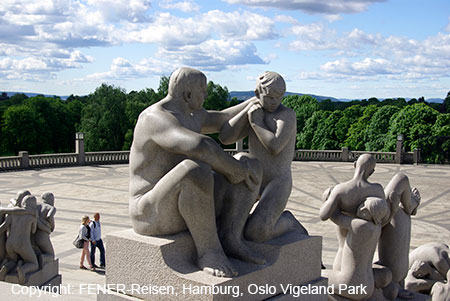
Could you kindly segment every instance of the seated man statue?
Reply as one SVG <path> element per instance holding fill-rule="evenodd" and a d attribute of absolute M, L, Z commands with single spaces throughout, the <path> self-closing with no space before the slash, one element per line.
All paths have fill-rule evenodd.
<path fill-rule="evenodd" d="M 245 102 L 247 106 L 229 121 L 224 124 L 219 137 L 224 144 L 230 144 L 249 136 L 249 153 L 254 156 L 262 162 L 263 176 L 259 196 L 259 201 L 257 206 L 247 222 L 245 229 L 245 238 L 257 242 L 265 242 L 288 232 L 295 230 L 303 234 L 308 234 L 307 230 L 300 224 L 290 211 L 285 210 L 292 187 L 291 164 L 294 156 L 296 136 L 296 115 L 293 110 L 281 104 L 286 88 L 285 80 L 276 72 L 264 72 L 258 79 L 254 97 Z"/>
<path fill-rule="evenodd" d="M 221 231 L 221 227 L 229 227 L 235 224 L 237 229 L 242 229 L 257 195 L 261 174 L 260 167 L 257 160 L 248 155 L 240 155 L 237 159 L 230 156 L 212 139 L 204 134 L 218 132 L 226 121 L 242 110 L 244 105 L 239 105 L 220 112 L 206 110 L 202 107 L 207 91 L 207 83 L 206 76 L 198 70 L 183 67 L 177 70 L 170 76 L 168 94 L 163 100 L 146 108 L 139 116 L 134 132 L 134 136 L 130 154 L 130 193 L 129 210 L 134 231 L 143 235 L 170 235 L 189 230 L 197 251 L 196 265 L 212 275 L 230 277 L 238 274 L 224 252 L 241 260 L 257 263 L 264 263 L 264 258 L 252 251 L 245 243 L 242 231 Z M 218 230 L 226 236 L 219 240 Z M 220 219 L 217 226 L 216 219 L 220 214 Z"/>

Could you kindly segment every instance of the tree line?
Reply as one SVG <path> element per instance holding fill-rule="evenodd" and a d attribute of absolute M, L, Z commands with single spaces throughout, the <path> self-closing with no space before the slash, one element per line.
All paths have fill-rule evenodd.
<path fill-rule="evenodd" d="M 42 95 L 28 97 L 24 94 L 16 94 L 10 97 L 3 97 L 0 101 L 0 152 L 1 156 L 16 155 L 19 151 L 26 150 L 31 154 L 74 152 L 74 132 L 83 132 L 85 136 L 85 146 L 87 151 L 129 150 L 133 139 L 133 130 L 140 112 L 150 105 L 156 103 L 167 95 L 169 78 L 161 77 L 158 90 L 149 89 L 127 92 L 123 89 L 112 85 L 103 84 L 92 93 L 86 96 L 70 96 L 65 100 L 55 97 L 46 97 Z M 345 102 L 336 102 L 329 100 L 320 101 L 309 95 L 291 95 L 284 97 L 283 104 L 293 109 L 297 116 L 297 148 L 306 149 L 339 149 L 344 146 L 352 150 L 381 151 L 395 151 L 396 136 L 402 133 L 406 152 L 419 147 L 425 152 L 427 162 L 436 162 L 449 161 L 450 138 L 450 91 L 443 103 L 427 103 L 423 98 L 407 100 L 402 98 L 379 100 L 375 98 Z M 229 100 L 228 89 L 210 81 L 207 87 L 208 96 L 204 104 L 205 109 L 221 110 L 238 103 L 237 99 Z M 217 140 L 217 134 L 212 136 Z"/>

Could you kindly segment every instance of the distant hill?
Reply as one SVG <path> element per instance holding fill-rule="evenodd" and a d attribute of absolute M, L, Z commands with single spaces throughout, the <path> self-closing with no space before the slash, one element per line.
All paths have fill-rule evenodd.
<path fill-rule="evenodd" d="M 230 92 L 229 93 L 229 97 L 231 100 L 234 96 L 235 97 L 239 100 L 245 100 L 255 96 L 255 95 L 254 91 L 232 91 Z M 332 97 L 326 96 L 322 96 L 310 94 L 308 94 L 320 101 L 327 99 L 331 99 L 333 101 L 339 101 L 339 99 Z M 286 92 L 285 95 L 305 95 L 304 93 L 290 92 Z"/>
<path fill-rule="evenodd" d="M 65 96 L 51 95 L 39 93 L 20 92 L 6 92 L 8 97 L 10 97 L 16 94 L 24 94 L 29 97 L 34 97 L 40 95 L 44 95 L 46 97 L 58 97 L 64 100 L 65 100 L 70 96 Z"/>
<path fill-rule="evenodd" d="M 229 92 L 229 99 L 231 99 L 235 97 L 239 100 L 245 100 L 250 98 L 254 96 L 254 91 L 233 91 Z M 327 96 L 323 96 L 311 94 L 306 94 L 315 98 L 319 101 L 323 101 L 324 100 L 329 99 L 335 102 L 348 102 L 354 100 L 359 100 L 361 99 L 356 99 L 338 98 Z M 430 98 L 425 100 L 428 102 L 431 103 L 442 103 L 444 99 L 438 98 Z M 305 95 L 304 93 L 290 92 L 286 92 L 285 95 Z M 386 98 L 377 98 L 381 101 L 385 99 Z M 408 101 L 412 98 L 405 98 L 406 101 Z M 392 97 L 393 99 L 396 98 L 400 98 L 398 97 Z"/>
<path fill-rule="evenodd" d="M 254 96 L 254 91 L 230 91 L 229 94 L 229 99 L 235 97 L 239 100 L 245 100 L 250 98 Z M 34 97 L 38 95 L 43 95 L 46 97 L 58 97 L 62 99 L 62 100 L 66 100 L 69 96 L 65 96 L 51 95 L 39 93 L 21 92 L 3 92 L 8 94 L 6 96 L 10 97 L 15 94 L 23 93 L 29 97 Z M 342 102 L 347 102 L 355 99 L 338 98 L 327 96 L 323 96 L 311 94 L 306 94 L 315 98 L 319 101 L 324 101 L 322 100 L 330 99 L 335 102 L 341 101 Z M 440 98 L 429 98 L 425 100 L 430 103 L 443 103 L 444 99 Z M 304 93 L 290 92 L 286 92 L 285 95 L 305 95 Z M 406 101 L 408 101 L 412 98 L 405 98 Z M 381 101 L 385 98 L 377 98 Z M 391 97 L 394 98 L 399 98 L 397 97 Z M 1 95 L 1 90 L 0 93 Z"/>

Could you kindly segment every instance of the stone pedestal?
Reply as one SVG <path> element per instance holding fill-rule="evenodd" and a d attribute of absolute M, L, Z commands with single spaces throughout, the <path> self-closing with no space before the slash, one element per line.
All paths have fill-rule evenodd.
<path fill-rule="evenodd" d="M 26 286 L 30 286 L 43 287 L 45 290 L 45 286 L 59 286 L 62 281 L 62 277 L 58 273 L 59 264 L 59 260 L 57 259 L 47 263 L 39 270 L 33 273 L 27 274 L 27 282 L 21 285 Z M 8 282 L 14 284 L 19 284 L 16 270 L 14 272 L 7 274 L 5 278 L 5 282 Z"/>
<path fill-rule="evenodd" d="M 295 233 L 288 234 L 264 244 L 254 244 L 254 248 L 264 255 L 267 261 L 266 265 L 256 265 L 233 259 L 230 260 L 239 272 L 239 277 L 229 278 L 215 277 L 200 271 L 194 263 L 195 249 L 190 234 L 186 232 L 168 237 L 154 237 L 138 235 L 131 229 L 114 233 L 106 237 L 106 242 L 108 246 L 106 276 L 106 286 L 112 291 L 106 291 L 98 295 L 98 300 L 130 300 L 130 296 L 146 300 L 171 299 L 183 300 L 187 299 L 204 300 L 227 300 L 238 297 L 248 300 L 261 300 L 273 297 L 281 298 L 295 295 L 297 300 L 326 300 L 326 294 L 318 294 L 318 286 L 327 286 L 327 279 L 321 278 L 321 237 L 308 237 Z"/>

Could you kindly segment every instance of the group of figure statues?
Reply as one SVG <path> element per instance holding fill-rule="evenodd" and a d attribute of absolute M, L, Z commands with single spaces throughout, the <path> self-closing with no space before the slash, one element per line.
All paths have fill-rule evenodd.
<path fill-rule="evenodd" d="M 280 104 L 286 89 L 285 80 L 276 72 L 266 72 L 258 78 L 254 97 L 237 105 L 221 111 L 207 111 L 202 106 L 207 94 L 207 80 L 203 72 L 184 67 L 175 71 L 170 77 L 167 97 L 141 112 L 136 125 L 130 155 L 130 192 L 129 211 L 134 231 L 139 234 L 156 236 L 176 234 L 188 230 L 196 248 L 196 263 L 199 268 L 215 276 L 232 277 L 238 274 L 228 258 L 232 257 L 255 264 L 265 264 L 265 258 L 252 247 L 253 243 L 263 243 L 293 230 L 307 236 L 307 231 L 290 212 L 285 210 L 292 186 L 291 163 L 294 156 L 296 135 L 296 116 L 294 111 Z M 416 188 L 411 188 L 407 175 L 400 173 L 396 174 L 385 188 L 367 180 L 375 169 L 375 158 L 365 153 L 355 163 L 355 175 L 350 181 L 331 187 L 324 192 L 320 216 L 322 220 L 330 219 L 336 224 L 339 247 L 329 279 L 329 284 L 365 285 L 367 293 L 359 296 L 345 291 L 342 296 L 353 299 L 369 298 L 378 287 L 386 298 L 411 297 L 408 288 L 409 266 L 424 270 L 424 265 L 408 259 L 411 230 L 411 215 L 415 214 L 420 203 L 420 194 Z M 222 143 L 231 144 L 248 136 L 249 152 L 230 156 L 213 139 L 205 134 L 218 133 Z M 426 264 L 436 270 L 427 274 L 439 273 L 441 280 L 448 276 L 431 263 Z M 377 248 L 379 261 L 372 262 Z M 412 275 L 418 278 L 419 272 Z"/>
<path fill-rule="evenodd" d="M 447 275 L 450 265 L 448 246 L 435 243 L 419 247 L 409 255 L 411 231 L 411 215 L 415 215 L 421 199 L 419 192 L 416 188 L 411 188 L 408 178 L 404 173 L 397 173 L 384 189 L 380 184 L 368 182 L 368 178 L 375 170 L 375 158 L 368 154 L 362 154 L 354 164 L 355 170 L 353 178 L 348 181 L 329 188 L 323 194 L 323 203 L 320 209 L 320 219 L 325 220 L 330 219 L 336 224 L 339 247 L 333 265 L 333 269 L 329 276 L 329 283 L 333 285 L 346 284 L 350 291 L 339 291 L 341 295 L 350 299 L 364 299 L 372 296 L 376 289 L 381 289 L 385 298 L 393 300 L 397 298 L 413 298 L 412 291 L 429 294 L 434 284 L 442 285 L 448 282 Z M 352 287 L 362 284 L 368 288 L 359 295 L 351 291 Z M 374 253 L 378 249 L 378 260 L 374 262 Z"/>
<path fill-rule="evenodd" d="M 25 284 L 29 275 L 41 269 L 47 263 L 53 260 L 55 256 L 53 247 L 50 239 L 50 235 L 53 231 L 55 226 L 54 216 L 56 212 L 54 205 L 54 196 L 51 192 L 46 192 L 42 194 L 40 203 L 28 190 L 17 192 L 16 197 L 12 198 L 6 207 L 0 207 L 0 281 L 4 281 L 7 275 L 16 273 L 19 284 Z"/>
<path fill-rule="evenodd" d="M 292 181 L 290 168 L 295 148 L 296 126 L 296 116 L 293 110 L 283 106 L 281 102 L 286 89 L 285 80 L 276 72 L 266 72 L 259 77 L 254 97 L 240 104 L 221 111 L 207 111 L 202 106 L 207 94 L 207 80 L 205 75 L 197 70 L 185 67 L 177 70 L 170 76 L 168 95 L 161 101 L 147 108 L 140 114 L 135 129 L 130 155 L 130 202 L 129 211 L 135 233 L 146 235 L 169 235 L 189 230 L 196 248 L 198 267 L 213 275 L 229 277 L 238 275 L 227 256 L 257 264 L 265 264 L 265 258 L 250 246 L 248 241 L 264 242 L 290 231 L 298 231 L 303 234 L 307 234 L 306 230 L 285 207 L 292 187 Z M 218 133 L 222 143 L 230 144 L 249 136 L 249 153 L 239 153 L 233 157 L 226 153 L 221 146 L 205 134 Z M 258 200 L 258 205 L 250 216 L 251 209 Z"/>

